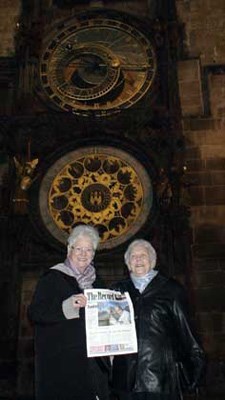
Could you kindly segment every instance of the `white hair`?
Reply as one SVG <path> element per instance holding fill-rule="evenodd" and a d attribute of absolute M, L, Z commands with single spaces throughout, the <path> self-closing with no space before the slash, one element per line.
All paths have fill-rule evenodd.
<path fill-rule="evenodd" d="M 141 239 L 137 239 L 132 242 L 131 242 L 126 251 L 124 255 L 125 264 L 126 264 L 129 270 L 130 262 L 130 257 L 133 250 L 135 246 L 141 246 L 147 249 L 149 256 L 151 260 L 151 269 L 154 269 L 156 265 L 157 255 L 155 250 L 151 244 L 147 240 Z"/>
<path fill-rule="evenodd" d="M 71 232 L 69 236 L 67 241 L 68 245 L 67 247 L 68 251 L 69 252 L 71 248 L 78 239 L 78 238 L 86 236 L 90 238 L 92 242 L 94 250 L 96 250 L 100 241 L 100 237 L 98 232 L 97 229 L 90 225 L 85 225 L 81 224 L 81 225 L 76 226 Z"/>

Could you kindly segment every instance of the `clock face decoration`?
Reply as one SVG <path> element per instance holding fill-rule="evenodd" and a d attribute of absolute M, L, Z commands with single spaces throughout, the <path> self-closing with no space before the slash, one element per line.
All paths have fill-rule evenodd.
<path fill-rule="evenodd" d="M 152 187 L 150 178 L 145 169 L 134 157 L 120 149 L 108 146 L 94 146 L 81 148 L 66 154 L 53 164 L 48 170 L 41 183 L 39 195 L 39 207 L 42 220 L 50 234 L 61 243 L 65 243 L 72 228 L 81 223 L 94 225 L 98 230 L 101 237 L 100 249 L 111 248 L 127 240 L 137 232 L 146 221 L 152 206 Z"/>
<path fill-rule="evenodd" d="M 156 76 L 156 56 L 151 41 L 139 27 L 135 19 L 131 16 L 108 10 L 94 10 L 79 14 L 69 20 L 64 22 L 55 28 L 50 35 L 45 39 L 40 64 L 39 75 L 42 95 L 57 109 L 74 113 L 78 115 L 86 116 L 93 114 L 98 117 L 104 117 L 118 112 L 123 109 L 130 108 L 151 91 Z"/>

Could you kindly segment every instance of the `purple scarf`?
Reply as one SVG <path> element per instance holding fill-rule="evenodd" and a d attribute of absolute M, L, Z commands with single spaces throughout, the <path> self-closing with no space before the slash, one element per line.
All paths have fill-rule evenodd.
<path fill-rule="evenodd" d="M 81 289 L 85 289 L 92 288 L 92 285 L 96 278 L 96 274 L 94 266 L 94 263 L 92 262 L 88 265 L 84 271 L 85 272 L 80 272 L 76 266 L 75 266 L 70 258 L 67 258 L 64 263 L 73 273 L 73 274 L 77 281 L 80 288 Z"/>

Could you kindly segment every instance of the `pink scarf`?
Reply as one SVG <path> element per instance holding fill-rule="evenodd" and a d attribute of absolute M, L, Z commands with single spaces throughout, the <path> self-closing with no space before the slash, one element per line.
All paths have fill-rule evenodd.
<path fill-rule="evenodd" d="M 87 289 L 92 287 L 92 285 L 96 278 L 96 274 L 94 266 L 94 263 L 92 262 L 88 265 L 84 271 L 85 272 L 80 272 L 76 266 L 75 266 L 70 258 L 68 258 L 65 260 L 65 264 L 73 273 L 73 274 L 77 281 L 80 288 L 81 289 Z"/>

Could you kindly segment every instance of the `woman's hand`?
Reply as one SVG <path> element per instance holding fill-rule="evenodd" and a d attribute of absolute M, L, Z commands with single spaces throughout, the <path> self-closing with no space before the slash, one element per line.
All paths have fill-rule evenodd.
<path fill-rule="evenodd" d="M 87 303 L 87 299 L 86 296 L 82 293 L 80 293 L 76 295 L 73 295 L 72 299 L 73 307 L 76 308 L 80 308 L 85 307 Z"/>

